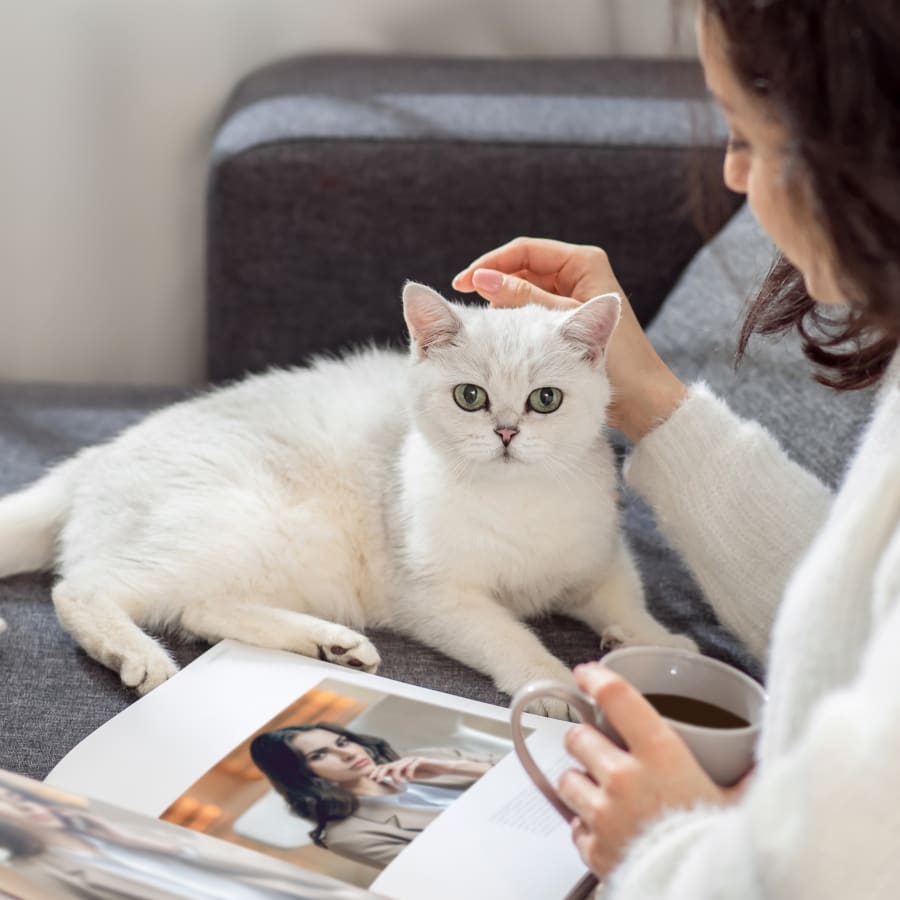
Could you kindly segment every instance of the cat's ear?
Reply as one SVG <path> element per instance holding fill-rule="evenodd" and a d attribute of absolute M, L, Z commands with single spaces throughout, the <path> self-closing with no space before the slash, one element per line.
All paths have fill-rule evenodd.
<path fill-rule="evenodd" d="M 416 351 L 419 357 L 424 357 L 430 349 L 448 344 L 456 338 L 462 327 L 462 322 L 452 307 L 439 293 L 424 285 L 410 281 L 404 286 L 403 295 L 404 316 Z"/>
<path fill-rule="evenodd" d="M 618 293 L 607 293 L 590 299 L 569 314 L 562 326 L 561 333 L 566 340 L 582 349 L 587 360 L 593 365 L 599 361 L 619 320 L 621 312 L 621 299 Z"/>

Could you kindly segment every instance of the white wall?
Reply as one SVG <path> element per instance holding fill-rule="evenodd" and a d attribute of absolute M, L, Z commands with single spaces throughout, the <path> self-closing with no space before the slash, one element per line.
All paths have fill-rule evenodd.
<path fill-rule="evenodd" d="M 203 372 L 203 233 L 205 162 L 214 121 L 233 84 L 252 69 L 276 58 L 309 50 L 413 51 L 439 54 L 574 55 L 613 53 L 655 55 L 672 53 L 672 0 L 282 0 L 0 0 L 0 129 L 0 380 L 188 384 L 201 380 Z"/>

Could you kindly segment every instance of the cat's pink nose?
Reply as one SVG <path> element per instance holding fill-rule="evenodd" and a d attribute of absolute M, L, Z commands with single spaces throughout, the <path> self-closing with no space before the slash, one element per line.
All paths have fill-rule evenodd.
<path fill-rule="evenodd" d="M 518 428 L 498 427 L 494 429 L 496 434 L 500 437 L 504 447 L 509 446 L 513 438 L 518 432 Z"/>

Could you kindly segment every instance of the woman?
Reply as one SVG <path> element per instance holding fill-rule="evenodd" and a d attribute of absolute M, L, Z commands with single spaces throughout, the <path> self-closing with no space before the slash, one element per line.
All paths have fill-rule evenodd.
<path fill-rule="evenodd" d="M 292 726 L 259 735 L 252 741 L 250 751 L 254 762 L 297 815 L 317 823 L 310 835 L 314 843 L 360 862 L 380 866 L 388 864 L 447 807 L 496 762 L 494 757 L 477 756 L 443 748 L 428 748 L 400 758 L 386 741 L 323 723 Z"/>
<path fill-rule="evenodd" d="M 580 687 L 594 696 L 631 748 L 622 752 L 594 730 L 580 725 L 568 731 L 567 747 L 586 769 L 567 771 L 558 783 L 561 796 L 578 814 L 571 827 L 577 848 L 614 898 L 893 898 L 900 889 L 900 775 L 900 604 L 900 363 L 892 362 L 900 330 L 900 4 L 880 0 L 702 0 L 696 25 L 706 82 L 732 127 L 723 173 L 727 186 L 746 195 L 757 219 L 784 253 L 745 322 L 739 350 L 753 332 L 773 333 L 797 326 L 820 380 L 840 390 L 881 382 L 879 405 L 837 496 L 793 463 L 761 427 L 740 420 L 702 386 L 685 387 L 656 355 L 626 304 L 606 362 L 614 390 L 612 420 L 635 444 L 625 479 L 652 504 L 661 528 L 683 555 L 719 616 L 762 656 L 768 653 L 768 705 L 755 772 L 736 790 L 720 790 L 703 774 L 675 734 L 631 687 L 596 663 L 575 670 Z M 522 238 L 477 259 L 454 280 L 458 290 L 476 291 L 499 307 L 530 301 L 565 307 L 619 287 L 602 250 Z"/>

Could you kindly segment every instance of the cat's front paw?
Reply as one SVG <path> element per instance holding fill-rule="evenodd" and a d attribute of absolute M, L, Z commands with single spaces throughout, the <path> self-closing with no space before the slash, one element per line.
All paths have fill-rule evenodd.
<path fill-rule="evenodd" d="M 135 689 L 142 697 L 177 673 L 179 667 L 163 651 L 158 654 L 144 656 L 134 655 L 130 656 L 123 661 L 119 670 L 120 677 L 124 685 Z"/>
<path fill-rule="evenodd" d="M 340 665 L 372 673 L 376 671 L 381 661 L 381 657 L 370 640 L 348 628 L 338 628 L 335 634 L 330 635 L 327 643 L 319 645 L 319 658 Z"/>

